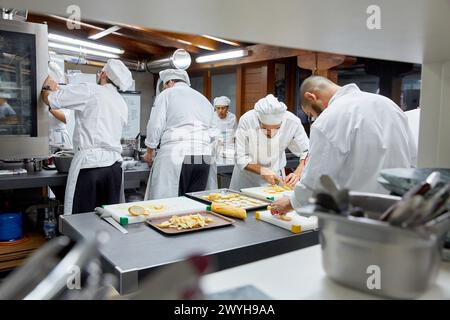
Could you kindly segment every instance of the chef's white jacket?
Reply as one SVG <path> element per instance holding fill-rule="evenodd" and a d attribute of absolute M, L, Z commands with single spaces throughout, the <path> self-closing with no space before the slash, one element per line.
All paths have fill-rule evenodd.
<path fill-rule="evenodd" d="M 212 119 L 214 111 L 210 102 L 202 95 L 184 83 L 178 82 L 172 88 L 166 89 L 159 94 L 155 100 L 147 127 L 147 136 L 145 142 L 146 146 L 152 149 L 156 149 L 159 144 L 164 145 L 169 145 L 173 143 L 184 143 L 189 154 L 194 155 L 211 155 L 211 133 Z"/>
<path fill-rule="evenodd" d="M 236 116 L 232 113 L 231 112 L 227 112 L 226 118 L 222 119 L 218 116 L 217 112 L 214 112 L 214 114 L 212 124 L 213 128 L 218 128 L 216 129 L 220 132 L 228 131 L 227 132 L 236 130 L 237 125 Z"/>
<path fill-rule="evenodd" d="M 260 176 L 244 169 L 249 164 L 257 164 L 270 169 L 279 174 L 286 165 L 286 159 L 285 150 L 288 149 L 294 154 L 302 159 L 305 159 L 309 148 L 309 140 L 299 118 L 292 113 L 287 111 L 284 116 L 281 126 L 277 133 L 272 138 L 268 138 L 261 127 L 257 114 L 255 110 L 250 110 L 243 115 L 240 119 L 236 135 L 236 165 L 233 171 L 230 188 L 234 190 L 239 190 L 243 188 L 261 186 L 267 183 Z"/>
<path fill-rule="evenodd" d="M 51 93 L 48 98 L 51 107 L 57 109 L 62 108 L 74 110 L 75 114 L 75 126 L 73 138 L 74 151 L 90 150 L 84 158 L 81 169 L 88 168 L 105 167 L 109 166 L 122 159 L 121 156 L 122 148 L 121 144 L 122 128 L 127 124 L 128 108 L 122 97 L 117 90 L 112 84 L 100 85 L 89 83 L 82 83 L 65 86 L 58 91 Z"/>
<path fill-rule="evenodd" d="M 306 204 L 313 190 L 322 187 L 319 180 L 321 175 L 327 174 L 333 178 L 340 187 L 362 192 L 389 193 L 377 181 L 380 171 L 386 168 L 408 168 L 416 165 L 417 151 L 407 118 L 403 111 L 392 101 L 386 97 L 361 91 L 355 84 L 349 84 L 339 89 L 329 102 L 328 106 L 320 115 L 311 127 L 309 157 L 300 182 L 291 198 L 291 203 L 295 209 Z"/>

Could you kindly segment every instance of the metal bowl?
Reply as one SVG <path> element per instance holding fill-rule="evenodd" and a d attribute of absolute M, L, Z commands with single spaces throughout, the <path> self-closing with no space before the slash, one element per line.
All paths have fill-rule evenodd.
<path fill-rule="evenodd" d="M 319 217 L 319 231 L 322 254 L 322 264 L 327 275 L 338 283 L 366 292 L 392 298 L 410 299 L 420 296 L 433 284 L 438 273 L 445 234 L 449 227 L 448 219 L 434 229 L 407 229 L 393 226 L 388 223 L 373 219 L 377 217 L 400 198 L 386 195 L 361 193 L 354 192 L 350 194 L 352 204 L 370 212 L 369 218 L 348 217 L 327 213 L 313 213 Z"/>
<path fill-rule="evenodd" d="M 55 162 L 55 166 L 58 172 L 63 173 L 68 173 L 70 168 L 71 162 L 73 158 L 73 155 L 65 154 L 59 154 L 61 155 L 56 155 L 54 156 Z"/>

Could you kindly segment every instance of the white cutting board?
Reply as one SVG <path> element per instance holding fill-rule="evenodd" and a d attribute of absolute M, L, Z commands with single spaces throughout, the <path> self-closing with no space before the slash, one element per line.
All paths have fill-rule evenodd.
<path fill-rule="evenodd" d="M 206 210 L 207 205 L 185 197 L 177 197 L 175 198 L 170 198 L 153 200 L 134 202 L 111 205 L 104 206 L 104 209 L 108 211 L 116 221 L 120 222 L 121 217 L 128 217 L 128 224 L 143 222 L 148 219 L 170 216 L 177 214 L 187 214 Z M 163 209 L 157 213 L 153 213 L 149 215 L 141 216 L 134 216 L 129 214 L 128 208 L 133 205 L 139 205 L 144 207 L 151 204 L 165 205 Z"/>
<path fill-rule="evenodd" d="M 241 189 L 241 192 L 249 196 L 251 196 L 262 200 L 271 201 L 275 201 L 285 196 L 289 196 L 295 191 L 287 191 L 280 193 L 273 194 L 265 192 L 264 193 L 264 189 L 266 189 L 270 187 L 268 184 L 267 186 L 246 188 Z"/>
<path fill-rule="evenodd" d="M 281 220 L 272 215 L 269 210 L 264 211 L 257 211 L 255 214 L 255 218 L 259 220 L 267 222 L 290 231 L 293 233 L 300 233 L 305 231 L 317 229 L 318 227 L 318 220 L 316 216 L 305 217 L 299 215 L 293 210 L 285 215 L 293 219 L 291 221 L 287 221 Z"/>

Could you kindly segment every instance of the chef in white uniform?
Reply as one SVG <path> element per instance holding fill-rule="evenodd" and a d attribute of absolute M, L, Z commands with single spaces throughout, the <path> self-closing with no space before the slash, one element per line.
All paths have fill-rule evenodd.
<path fill-rule="evenodd" d="M 236 135 L 236 164 L 233 171 L 230 188 L 234 190 L 239 190 L 243 188 L 262 186 L 269 184 L 285 183 L 294 187 L 301 177 L 309 145 L 309 141 L 299 118 L 289 111 L 284 103 L 280 102 L 270 94 L 256 103 L 254 109 L 245 113 L 240 119 Z M 285 177 L 284 169 L 287 162 L 285 152 L 286 148 L 300 158 L 299 165 L 294 172 Z"/>
<path fill-rule="evenodd" d="M 417 152 L 407 118 L 403 111 L 391 100 L 383 96 L 361 91 L 354 83 L 341 87 L 323 77 L 313 76 L 303 81 L 300 91 L 302 108 L 308 116 L 316 119 L 311 127 L 309 157 L 301 180 L 292 197 L 285 197 L 272 204 L 272 214 L 285 213 L 293 208 L 297 209 L 306 204 L 313 191 L 320 188 L 320 175 L 328 174 L 340 187 L 362 192 L 383 193 L 389 192 L 376 182 L 380 172 L 384 168 L 409 168 L 414 166 L 416 162 Z"/>
<path fill-rule="evenodd" d="M 156 199 L 180 196 L 188 192 L 200 191 L 217 188 L 217 172 L 212 150 L 211 128 L 214 111 L 213 107 L 206 97 L 190 87 L 190 80 L 186 71 L 175 69 L 169 69 L 160 71 L 159 75 L 164 85 L 164 90 L 156 97 L 147 126 L 147 136 L 145 142 L 147 149 L 144 159 L 152 166 L 146 192 L 145 199 Z M 160 146 L 154 157 L 154 153 L 159 144 Z"/>
<path fill-rule="evenodd" d="M 216 97 L 213 102 L 214 107 L 215 111 L 213 119 L 213 127 L 216 128 L 221 132 L 226 132 L 230 130 L 235 130 L 237 126 L 236 116 L 228 110 L 231 102 L 231 101 L 228 97 L 224 96 Z"/>
<path fill-rule="evenodd" d="M 75 110 L 75 128 L 73 140 L 75 155 L 72 161 L 66 187 L 64 206 L 64 214 L 68 214 L 92 211 L 99 205 L 118 203 L 121 199 L 123 187 L 123 172 L 120 164 L 122 148 L 120 141 L 123 127 L 127 123 L 128 109 L 126 104 L 117 89 L 126 90 L 132 85 L 132 78 L 131 73 L 121 61 L 110 58 L 98 76 L 98 84 L 84 83 L 73 85 L 68 85 L 60 89 L 51 77 L 47 78 L 42 94 L 43 101 L 51 108 L 59 109 L 63 108 Z"/>
<path fill-rule="evenodd" d="M 229 111 L 229 108 L 231 101 L 228 97 L 225 96 L 215 97 L 213 103 L 215 111 L 214 113 L 212 126 L 214 135 L 216 138 L 217 147 L 216 145 L 217 154 L 223 157 L 229 157 L 234 158 L 234 141 L 235 131 L 237 127 L 237 123 L 235 115 Z"/>

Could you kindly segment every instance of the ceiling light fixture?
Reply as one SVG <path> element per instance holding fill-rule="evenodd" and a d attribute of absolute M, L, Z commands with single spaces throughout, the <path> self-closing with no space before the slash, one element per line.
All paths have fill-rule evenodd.
<path fill-rule="evenodd" d="M 51 48 L 59 49 L 72 52 L 76 52 L 88 55 L 90 55 L 109 58 L 119 58 L 119 56 L 118 55 L 106 52 L 79 47 L 72 46 L 59 43 L 49 42 L 48 45 Z"/>
<path fill-rule="evenodd" d="M 248 50 L 233 50 L 235 51 L 231 51 L 213 54 L 201 56 L 197 57 L 196 60 L 197 63 L 204 63 L 222 60 L 237 58 L 248 56 Z"/>
<path fill-rule="evenodd" d="M 210 51 L 215 51 L 215 49 L 213 48 L 201 45 L 194 45 L 197 46 L 199 48 Z"/>
<path fill-rule="evenodd" d="M 121 29 L 121 27 L 117 26 L 113 26 L 105 30 L 99 32 L 88 37 L 89 39 L 93 40 L 97 40 L 108 35 L 117 31 Z"/>
<path fill-rule="evenodd" d="M 58 42 L 67 43 L 71 45 L 76 45 L 88 48 L 90 48 L 116 54 L 123 54 L 124 50 L 117 48 L 109 46 L 102 45 L 95 43 L 90 42 L 69 37 L 58 35 L 53 33 L 49 33 L 48 37 L 49 39 L 50 40 Z"/>
<path fill-rule="evenodd" d="M 177 42 L 188 45 L 192 45 L 192 43 L 191 42 L 179 39 L 176 39 Z"/>
<path fill-rule="evenodd" d="M 240 44 L 231 41 L 216 37 L 207 35 L 202 35 L 203 37 L 220 42 L 230 45 L 235 46 L 240 46 Z"/>

